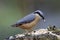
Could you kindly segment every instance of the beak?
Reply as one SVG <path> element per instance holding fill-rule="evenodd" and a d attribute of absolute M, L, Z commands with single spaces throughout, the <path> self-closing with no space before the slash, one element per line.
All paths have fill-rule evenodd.
<path fill-rule="evenodd" d="M 43 21 L 45 22 L 47 20 L 44 19 Z"/>

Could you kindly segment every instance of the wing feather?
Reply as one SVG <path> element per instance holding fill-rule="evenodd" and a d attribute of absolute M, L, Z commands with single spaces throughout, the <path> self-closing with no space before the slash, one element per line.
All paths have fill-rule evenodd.
<path fill-rule="evenodd" d="M 30 14 L 26 16 L 17 22 L 16 24 L 21 24 L 28 23 L 32 22 L 35 18 L 35 15 L 34 14 Z"/>

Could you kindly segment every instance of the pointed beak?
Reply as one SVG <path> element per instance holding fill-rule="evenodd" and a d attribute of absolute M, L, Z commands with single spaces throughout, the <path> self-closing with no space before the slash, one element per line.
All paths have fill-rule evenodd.
<path fill-rule="evenodd" d="M 46 22 L 45 18 L 43 21 Z"/>

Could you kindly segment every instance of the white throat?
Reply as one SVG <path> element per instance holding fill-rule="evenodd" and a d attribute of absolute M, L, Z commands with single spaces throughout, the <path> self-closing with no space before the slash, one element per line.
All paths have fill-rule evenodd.
<path fill-rule="evenodd" d="M 35 14 L 35 15 L 40 17 L 39 14 Z"/>
<path fill-rule="evenodd" d="M 37 16 L 41 18 L 39 14 L 34 14 Z"/>

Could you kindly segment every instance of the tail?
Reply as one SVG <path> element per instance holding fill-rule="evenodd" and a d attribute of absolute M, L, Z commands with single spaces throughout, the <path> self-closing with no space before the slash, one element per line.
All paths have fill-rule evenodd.
<path fill-rule="evenodd" d="M 10 26 L 14 27 L 17 27 L 21 25 L 22 24 L 14 24 Z"/>
<path fill-rule="evenodd" d="M 17 24 L 13 24 L 13 25 L 10 26 L 12 27 L 18 27 L 18 25 Z"/>

